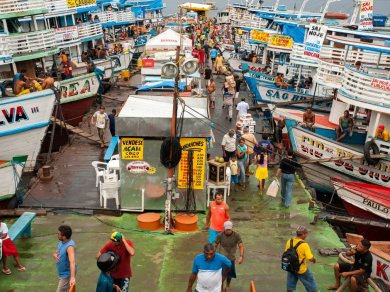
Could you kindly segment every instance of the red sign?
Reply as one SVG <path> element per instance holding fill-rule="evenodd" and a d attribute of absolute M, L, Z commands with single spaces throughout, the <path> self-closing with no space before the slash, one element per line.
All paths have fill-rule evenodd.
<path fill-rule="evenodd" d="M 380 89 L 386 91 L 390 91 L 390 82 L 389 80 L 385 80 L 374 78 L 371 83 L 371 87 Z"/>
<path fill-rule="evenodd" d="M 142 67 L 147 67 L 151 68 L 149 67 L 154 67 L 154 59 L 142 59 Z"/>

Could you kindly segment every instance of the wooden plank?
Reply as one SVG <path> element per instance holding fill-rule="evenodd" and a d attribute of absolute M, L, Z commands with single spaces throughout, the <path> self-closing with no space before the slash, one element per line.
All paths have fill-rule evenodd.
<path fill-rule="evenodd" d="M 20 216 L 25 212 L 32 212 L 36 213 L 37 216 L 40 216 L 47 215 L 47 211 L 44 209 L 29 209 L 25 208 L 27 209 L 1 209 L 0 212 L 0 216 L 3 217 L 16 217 Z"/>

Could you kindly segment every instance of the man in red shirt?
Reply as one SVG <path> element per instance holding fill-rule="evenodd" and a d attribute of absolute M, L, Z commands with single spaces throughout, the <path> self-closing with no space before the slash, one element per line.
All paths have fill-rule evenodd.
<path fill-rule="evenodd" d="M 124 235 L 119 232 L 114 232 L 111 236 L 111 241 L 107 242 L 97 255 L 97 258 L 99 258 L 101 254 L 112 251 L 119 255 L 120 258 L 117 265 L 116 270 L 111 273 L 115 285 L 119 286 L 122 292 L 129 292 L 129 282 L 132 275 L 131 268 L 131 258 L 135 253 L 134 245 L 129 239 L 125 239 Z"/>
<path fill-rule="evenodd" d="M 230 220 L 230 209 L 228 205 L 224 200 L 224 196 L 223 193 L 217 192 L 215 195 L 215 201 L 210 202 L 209 209 L 206 219 L 205 230 L 209 229 L 209 243 L 214 244 L 215 241 L 218 234 L 224 230 L 224 222 Z"/>

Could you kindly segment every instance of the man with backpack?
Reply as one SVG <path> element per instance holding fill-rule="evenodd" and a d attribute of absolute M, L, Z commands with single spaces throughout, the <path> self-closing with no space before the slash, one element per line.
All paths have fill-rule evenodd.
<path fill-rule="evenodd" d="M 312 253 L 308 244 L 305 240 L 308 235 L 308 229 L 303 226 L 299 226 L 296 231 L 297 236 L 288 240 L 286 244 L 285 251 L 282 256 L 282 269 L 287 271 L 287 292 L 291 292 L 295 290 L 298 280 L 300 280 L 304 286 L 307 292 L 317 292 L 317 284 L 312 273 L 307 266 L 307 261 L 316 262 L 316 260 Z"/>

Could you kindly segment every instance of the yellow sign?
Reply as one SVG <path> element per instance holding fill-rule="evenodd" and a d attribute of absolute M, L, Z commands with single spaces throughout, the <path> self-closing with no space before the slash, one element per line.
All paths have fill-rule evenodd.
<path fill-rule="evenodd" d="M 82 6 L 91 5 L 96 5 L 96 0 L 66 0 L 68 7 L 69 8 Z"/>
<path fill-rule="evenodd" d="M 193 189 L 204 189 L 205 166 L 206 162 L 206 138 L 181 138 L 180 143 L 183 149 L 182 153 L 181 160 L 178 166 L 178 188 L 187 188 L 189 178 L 189 174 L 188 170 L 190 161 L 189 160 L 190 150 L 192 154 L 192 163 L 193 171 L 192 173 Z"/>
<path fill-rule="evenodd" d="M 266 43 L 268 43 L 269 39 L 269 33 L 267 33 L 260 31 L 256 30 L 252 30 L 251 33 L 251 39 L 255 41 Z"/>
<path fill-rule="evenodd" d="M 269 45 L 286 48 L 292 48 L 293 44 L 293 40 L 291 37 L 279 35 L 273 35 L 270 37 L 269 44 Z"/>
<path fill-rule="evenodd" d="M 144 144 L 144 139 L 142 138 L 121 138 L 121 143 L 122 159 L 127 160 L 143 160 Z"/>

